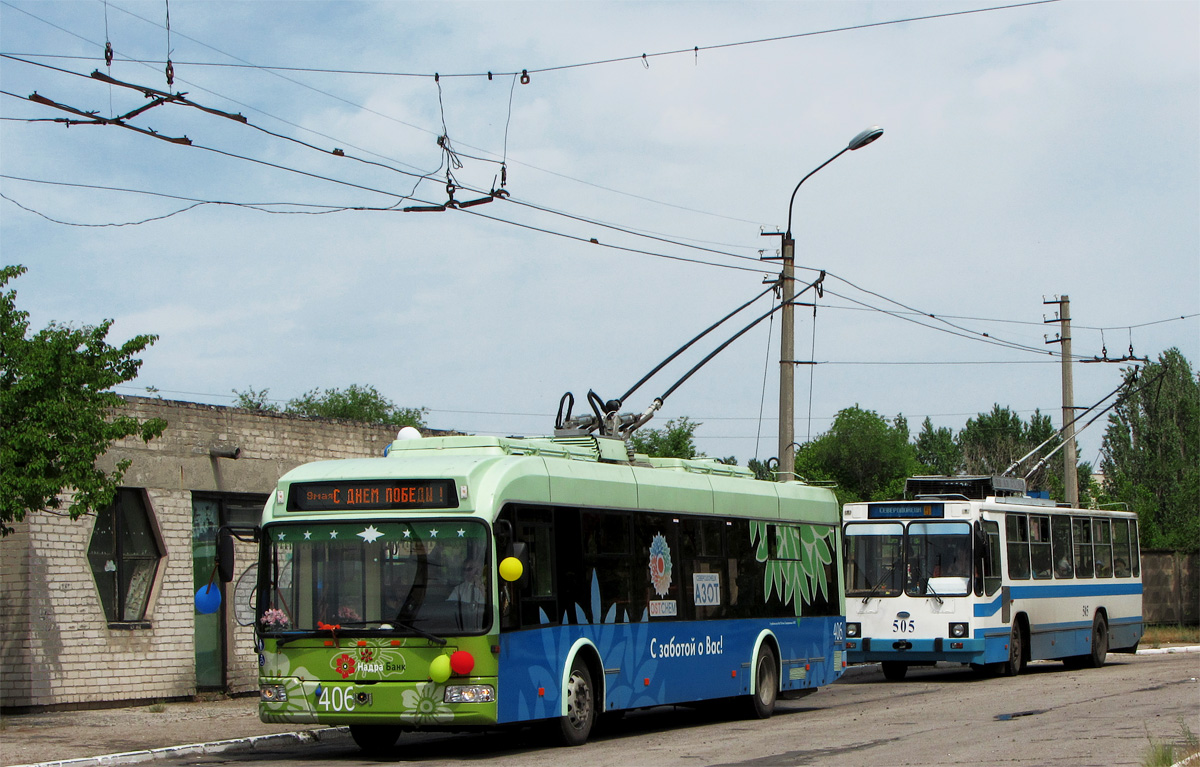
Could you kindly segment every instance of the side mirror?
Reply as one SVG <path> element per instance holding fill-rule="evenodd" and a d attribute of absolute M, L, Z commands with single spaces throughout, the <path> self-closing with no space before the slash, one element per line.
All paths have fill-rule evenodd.
<path fill-rule="evenodd" d="M 235 562 L 233 535 L 228 528 L 223 527 L 218 531 L 217 548 L 217 569 L 221 581 L 225 583 L 231 582 L 234 576 Z"/>

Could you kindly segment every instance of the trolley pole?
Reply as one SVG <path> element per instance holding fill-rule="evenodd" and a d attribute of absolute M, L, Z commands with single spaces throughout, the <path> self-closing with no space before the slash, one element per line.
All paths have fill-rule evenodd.
<path fill-rule="evenodd" d="M 1064 448 L 1064 493 L 1066 503 L 1071 507 L 1078 507 L 1079 501 L 1074 419 L 1072 356 L 1069 295 L 1062 295 L 1059 299 L 1052 301 L 1044 301 L 1044 304 L 1059 304 L 1060 337 L 1047 343 L 1060 342 L 1061 348 L 1062 413 L 1064 428 L 1063 432 Z"/>

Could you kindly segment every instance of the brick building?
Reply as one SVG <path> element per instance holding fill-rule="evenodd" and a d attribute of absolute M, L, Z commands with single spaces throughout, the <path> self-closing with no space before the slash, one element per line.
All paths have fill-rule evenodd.
<path fill-rule="evenodd" d="M 31 513 L 0 546 L 0 709 L 15 712 L 42 707 L 87 707 L 186 697 L 208 689 L 239 693 L 256 689 L 257 664 L 251 628 L 238 624 L 252 622 L 252 576 L 222 587 L 221 609 L 211 615 L 197 614 L 194 594 L 211 578 L 217 525 L 256 524 L 260 509 L 281 475 L 302 462 L 379 455 L 396 434 L 392 427 L 139 397 L 126 397 L 126 412 L 139 419 L 164 418 L 169 424 L 163 435 L 147 444 L 135 437 L 115 443 L 99 464 L 107 470 L 126 457 L 131 461 L 116 501 L 108 510 L 75 520 L 47 512 Z M 252 545 L 238 545 L 238 573 L 255 563 Z"/>

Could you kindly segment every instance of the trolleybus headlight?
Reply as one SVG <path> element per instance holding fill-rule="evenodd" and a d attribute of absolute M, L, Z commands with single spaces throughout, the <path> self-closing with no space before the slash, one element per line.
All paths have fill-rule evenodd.
<path fill-rule="evenodd" d="M 851 638 L 856 638 L 860 637 L 861 631 L 861 624 L 856 622 L 848 622 L 846 625 L 846 637 Z"/>
<path fill-rule="evenodd" d="M 489 685 L 452 685 L 445 688 L 444 703 L 490 703 L 496 701 L 495 688 Z"/>
<path fill-rule="evenodd" d="M 274 684 L 270 685 L 262 685 L 260 689 L 260 700 L 267 702 L 284 702 L 288 700 L 288 697 L 285 686 L 280 684 Z"/>
<path fill-rule="evenodd" d="M 949 623 L 949 636 L 955 638 L 963 638 L 967 636 L 968 632 L 968 623 Z"/>

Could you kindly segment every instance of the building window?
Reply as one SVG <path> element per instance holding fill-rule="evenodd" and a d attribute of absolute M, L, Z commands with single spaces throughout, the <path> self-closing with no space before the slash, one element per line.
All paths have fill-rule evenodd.
<path fill-rule="evenodd" d="M 88 557 L 106 617 L 110 624 L 136 624 L 144 622 L 150 595 L 163 550 L 155 530 L 144 490 L 121 488 L 110 506 L 98 513 L 88 551 Z"/>

